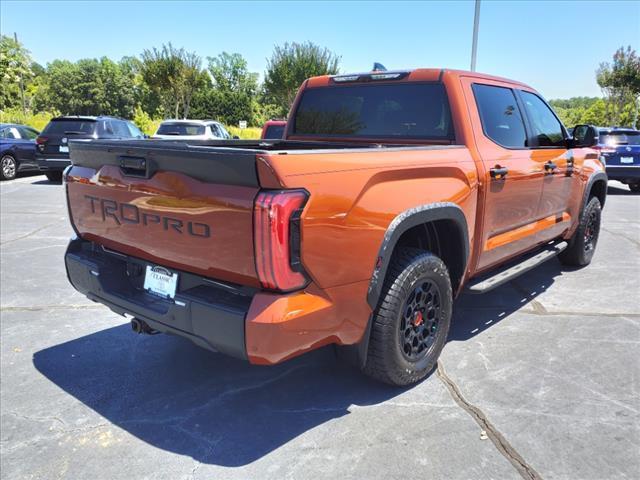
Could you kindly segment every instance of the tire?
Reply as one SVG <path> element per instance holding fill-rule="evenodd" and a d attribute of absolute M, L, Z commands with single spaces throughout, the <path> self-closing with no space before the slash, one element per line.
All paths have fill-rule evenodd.
<path fill-rule="evenodd" d="M 628 185 L 631 192 L 638 193 L 640 192 L 640 183 L 633 183 L 635 184 L 630 184 Z"/>
<path fill-rule="evenodd" d="M 50 171 L 45 173 L 47 179 L 51 182 L 57 183 L 61 183 L 62 181 L 62 172 L 60 171 Z"/>
<path fill-rule="evenodd" d="M 590 263 L 594 254 L 599 235 L 601 220 L 601 205 L 598 197 L 591 197 L 587 203 L 582 213 L 578 227 L 569 241 L 568 247 L 559 255 L 559 259 L 564 265 L 575 266 L 585 266 Z"/>
<path fill-rule="evenodd" d="M 412 384 L 421 380 L 435 368 L 437 360 L 446 342 L 452 315 L 452 286 L 447 268 L 441 259 L 431 253 L 411 248 L 403 248 L 395 253 L 388 271 L 383 288 L 381 300 L 373 316 L 367 357 L 363 372 L 373 378 L 392 385 L 401 386 Z"/>
<path fill-rule="evenodd" d="M 11 180 L 15 178 L 17 174 L 18 168 L 18 163 L 12 155 L 7 154 L 2 156 L 0 160 L 0 179 L 5 180 Z"/>

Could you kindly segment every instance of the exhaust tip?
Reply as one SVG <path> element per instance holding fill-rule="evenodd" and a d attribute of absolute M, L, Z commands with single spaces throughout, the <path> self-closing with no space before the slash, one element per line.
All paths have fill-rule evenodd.
<path fill-rule="evenodd" d="M 142 324 L 140 320 L 136 318 L 133 318 L 131 321 L 131 327 L 134 333 L 141 334 L 142 332 Z"/>
<path fill-rule="evenodd" d="M 138 334 L 142 334 L 153 335 L 160 333 L 158 331 L 153 329 L 143 320 L 134 317 L 131 321 L 131 327 L 133 331 Z"/>

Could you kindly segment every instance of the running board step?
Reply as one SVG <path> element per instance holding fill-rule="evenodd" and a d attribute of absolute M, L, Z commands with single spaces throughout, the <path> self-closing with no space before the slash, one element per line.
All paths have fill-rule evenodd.
<path fill-rule="evenodd" d="M 467 289 L 470 293 L 479 294 L 485 293 L 505 283 L 530 270 L 550 259 L 556 256 L 568 247 L 567 241 L 562 241 L 557 243 L 545 246 L 540 252 L 528 257 L 508 268 L 490 276 L 483 276 L 478 280 L 468 285 Z"/>

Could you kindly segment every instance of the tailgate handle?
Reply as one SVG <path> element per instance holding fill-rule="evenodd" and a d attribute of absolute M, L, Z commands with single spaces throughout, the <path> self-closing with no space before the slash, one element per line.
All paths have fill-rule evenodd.
<path fill-rule="evenodd" d="M 150 178 L 154 172 L 153 171 L 152 166 L 153 162 L 145 157 L 121 156 L 119 158 L 119 162 L 122 173 L 126 176 L 132 176 L 146 178 Z"/>

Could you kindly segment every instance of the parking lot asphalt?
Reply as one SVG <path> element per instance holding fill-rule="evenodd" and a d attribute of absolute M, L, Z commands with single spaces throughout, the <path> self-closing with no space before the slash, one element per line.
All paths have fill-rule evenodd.
<path fill-rule="evenodd" d="M 274 367 L 257 367 L 197 348 L 186 340 L 165 335 L 139 336 L 132 333 L 127 320 L 77 294 L 67 282 L 62 257 L 70 233 L 62 188 L 37 175 L 0 184 L 0 339 L 0 474 L 3 479 L 67 478 L 71 479 L 338 478 L 380 479 L 411 478 L 524 478 L 585 479 L 640 478 L 640 198 L 618 183 L 611 181 L 599 244 L 592 265 L 580 270 L 564 269 L 555 259 L 484 296 L 462 296 L 456 303 L 451 335 L 436 372 L 413 388 L 397 389 L 377 384 L 337 360 L 329 347 Z"/>

